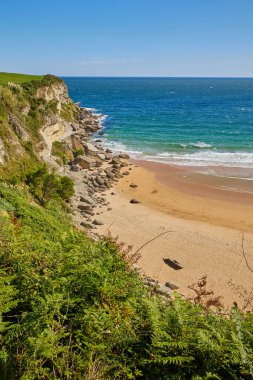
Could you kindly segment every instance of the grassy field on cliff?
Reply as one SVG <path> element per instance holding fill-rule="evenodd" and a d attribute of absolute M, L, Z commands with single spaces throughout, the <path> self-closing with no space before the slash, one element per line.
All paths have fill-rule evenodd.
<path fill-rule="evenodd" d="M 0 72 L 0 85 L 5 85 L 9 83 L 7 82 L 11 82 L 15 83 L 20 84 L 27 82 L 29 82 L 35 80 L 41 80 L 42 78 L 42 76 L 34 75 L 22 74 L 14 73 L 10 73 Z"/>
<path fill-rule="evenodd" d="M 67 201 L 73 192 L 73 182 L 67 177 L 60 177 L 50 172 L 37 155 L 40 140 L 38 136 L 43 120 L 55 112 L 55 104 L 35 98 L 34 94 L 38 86 L 53 83 L 61 80 L 47 75 L 42 80 L 22 85 L 22 90 L 15 87 L 0 87 L 0 137 L 8 155 L 8 161 L 0 167 L 0 264 L 0 380 L 86 380 L 127 379 L 168 380 L 253 379 L 253 313 L 243 313 L 235 307 L 230 311 L 219 310 L 215 312 L 177 296 L 173 299 L 164 299 L 152 287 L 147 287 L 136 271 L 129 265 L 129 261 L 114 243 L 107 239 L 93 240 L 71 224 Z M 16 132 L 28 134 L 30 140 L 22 140 Z M 23 108 L 29 108 L 29 113 L 23 112 Z"/>

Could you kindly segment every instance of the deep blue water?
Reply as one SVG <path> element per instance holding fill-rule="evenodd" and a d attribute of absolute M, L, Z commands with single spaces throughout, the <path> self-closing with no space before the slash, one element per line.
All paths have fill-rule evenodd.
<path fill-rule="evenodd" d="M 108 115 L 104 121 L 105 143 L 117 150 L 125 150 L 137 157 L 144 157 L 151 160 L 162 161 L 178 164 L 203 166 L 208 165 L 232 166 L 253 168 L 253 79 L 188 78 L 64 78 L 69 90 L 70 96 L 75 102 L 80 101 L 81 106 L 95 109 L 95 112 Z"/>

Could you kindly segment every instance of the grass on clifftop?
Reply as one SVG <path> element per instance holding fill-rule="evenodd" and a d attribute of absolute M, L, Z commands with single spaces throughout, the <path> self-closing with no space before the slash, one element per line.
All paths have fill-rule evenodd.
<path fill-rule="evenodd" d="M 0 72 L 0 85 L 7 85 L 9 81 L 17 84 L 20 84 L 28 82 L 35 80 L 41 80 L 42 78 L 42 76 L 36 75 L 20 74 L 16 73 L 10 73 Z"/>

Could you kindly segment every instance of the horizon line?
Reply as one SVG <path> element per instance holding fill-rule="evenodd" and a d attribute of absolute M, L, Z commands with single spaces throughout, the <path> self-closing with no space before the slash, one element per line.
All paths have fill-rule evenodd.
<path fill-rule="evenodd" d="M 125 76 L 121 75 L 117 76 L 103 75 L 60 75 L 52 74 L 63 78 L 142 78 L 146 79 L 148 78 L 155 79 L 153 78 L 176 79 L 253 79 L 253 76 L 136 76 L 138 75 L 130 76 Z"/>

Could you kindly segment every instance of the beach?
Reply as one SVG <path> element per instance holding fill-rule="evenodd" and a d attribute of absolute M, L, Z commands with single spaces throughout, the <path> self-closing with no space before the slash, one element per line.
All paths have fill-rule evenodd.
<path fill-rule="evenodd" d="M 65 78 L 72 98 L 90 109 L 96 117 L 104 115 L 91 139 L 100 161 L 98 166 L 80 170 L 78 164 L 86 165 L 84 157 L 76 157 L 74 166 L 69 168 L 67 174 L 74 180 L 76 193 L 72 206 L 76 212 L 74 218 L 79 227 L 90 228 L 91 234 L 102 236 L 108 234 L 132 247 L 132 253 L 138 251 L 140 258 L 134 265 L 144 276 L 153 279 L 163 286 L 168 282 L 173 283 L 177 291 L 186 297 L 195 296 L 188 286 L 207 275 L 207 288 L 214 292 L 215 297 L 220 297 L 224 306 L 231 307 L 235 301 L 243 309 L 253 294 L 253 191 L 252 111 L 253 79 L 177 78 L 98 78 Z M 87 148 L 87 135 L 80 136 L 78 131 L 75 136 L 85 148 L 85 153 L 94 160 L 94 149 Z M 182 269 L 173 269 L 166 259 L 179 261 Z M 129 160 L 123 155 L 130 155 Z"/>
<path fill-rule="evenodd" d="M 186 297 L 193 296 L 193 292 L 187 287 L 206 275 L 208 288 L 213 291 L 215 296 L 220 296 L 224 306 L 231 307 L 235 301 L 240 307 L 244 307 L 252 291 L 252 273 L 247 266 L 246 259 L 249 265 L 253 268 L 253 197 L 250 181 L 199 174 L 189 168 L 156 163 L 152 162 L 131 160 L 127 169 L 129 174 L 120 179 L 113 191 L 108 191 L 106 197 L 112 210 L 98 209 L 104 224 L 97 227 L 99 233 L 104 234 L 109 233 L 127 245 L 133 245 L 132 253 L 147 243 L 140 251 L 140 258 L 136 264 L 144 275 L 153 278 L 163 285 L 169 281 L 178 286 L 178 291 Z M 179 270 L 173 269 L 163 261 L 167 258 L 178 261 L 184 267 Z M 130 199 L 135 199 L 142 203 L 130 203 Z M 134 189 L 130 184 L 138 185 Z M 244 234 L 244 240 L 242 249 L 242 238 Z M 146 243 L 154 238 L 152 242 Z"/>

